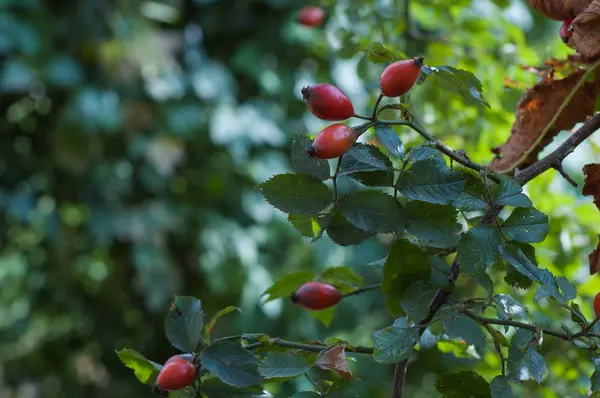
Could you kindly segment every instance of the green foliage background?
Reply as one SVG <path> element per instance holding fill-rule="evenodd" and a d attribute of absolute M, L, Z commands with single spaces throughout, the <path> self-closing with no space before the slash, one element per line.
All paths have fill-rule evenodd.
<path fill-rule="evenodd" d="M 329 266 L 348 265 L 374 284 L 382 277 L 375 262 L 384 256 L 392 240 L 374 237 L 357 247 L 340 248 L 326 237 L 313 245 L 289 225 L 284 214 L 269 206 L 254 186 L 275 174 L 291 170 L 289 151 L 294 132 L 316 133 L 327 124 L 309 114 L 301 100 L 300 87 L 317 82 L 331 82 L 344 89 L 362 115 L 375 103 L 381 66 L 351 48 L 378 40 L 411 56 L 423 55 L 428 65 L 449 65 L 473 72 L 482 82 L 489 109 L 469 104 L 429 81 L 415 89 L 411 101 L 414 112 L 435 136 L 451 147 L 464 149 L 474 161 L 485 163 L 492 159 L 490 149 L 506 141 L 513 120 L 516 100 L 537 78 L 519 65 L 541 65 L 547 57 L 563 57 L 571 51 L 559 41 L 558 25 L 529 10 L 522 0 L 428 0 L 412 2 L 409 35 L 404 0 L 366 0 L 322 1 L 330 17 L 324 30 L 299 27 L 293 19 L 302 2 L 287 0 L 210 0 L 112 1 L 0 0 L 0 397 L 142 397 L 150 394 L 119 361 L 114 348 L 133 347 L 159 363 L 174 353 L 163 333 L 164 312 L 176 293 L 198 296 L 208 316 L 231 304 L 243 310 L 220 319 L 215 335 L 261 332 L 297 340 L 333 336 L 372 346 L 372 332 L 391 324 L 382 296 L 376 292 L 349 298 L 338 307 L 328 328 L 286 300 L 261 304 L 260 296 L 276 279 L 303 268 L 319 272 Z M 600 215 L 592 203 L 553 172 L 548 172 L 525 187 L 536 207 L 550 216 L 552 230 L 547 240 L 536 246 L 539 264 L 576 282 L 583 312 L 591 315 L 591 298 L 600 288 L 598 280 L 587 275 L 587 256 L 596 244 Z M 547 397 L 584 397 L 594 365 L 588 355 L 550 338 L 541 348 L 550 370 L 540 388 L 533 380 L 515 389 L 516 396 Z M 435 397 L 434 376 L 447 371 L 475 368 L 489 380 L 499 372 L 499 359 L 492 349 L 485 351 L 481 363 L 459 346 L 446 345 L 437 349 L 423 349 L 409 369 L 407 397 Z M 531 321 L 557 328 L 569 317 L 544 303 L 533 303 L 533 292 L 506 290 L 529 308 Z M 356 355 L 355 373 L 389 393 L 393 368 Z M 597 142 L 590 141 L 568 158 L 564 167 L 582 183 L 581 166 L 598 158 Z M 308 385 L 301 379 L 285 383 L 277 392 L 290 394 Z M 419 144 L 422 139 L 407 130 L 398 129 L 406 145 Z M 458 286 L 470 295 L 475 286 L 464 282 Z M 505 89 L 505 77 L 522 89 Z M 342 190 L 352 188 L 340 178 Z"/>

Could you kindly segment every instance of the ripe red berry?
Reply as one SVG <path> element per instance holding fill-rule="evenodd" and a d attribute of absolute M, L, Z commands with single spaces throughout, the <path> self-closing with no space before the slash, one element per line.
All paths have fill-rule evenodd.
<path fill-rule="evenodd" d="M 313 281 L 304 284 L 293 294 L 291 298 L 293 302 L 298 304 L 310 310 L 320 310 L 329 308 L 339 303 L 342 297 L 339 291 L 334 286 L 321 282 Z"/>
<path fill-rule="evenodd" d="M 314 115 L 323 120 L 332 121 L 338 121 L 348 119 L 354 115 L 354 110 L 353 105 L 344 92 L 333 85 L 322 83 L 302 88 L 302 93 L 303 97 L 306 102 L 309 109 Z"/>
<path fill-rule="evenodd" d="M 559 33 L 560 36 L 562 41 L 566 44 L 568 43 L 569 38 L 573 35 L 573 31 L 569 29 L 569 28 L 573 21 L 573 19 L 564 20 L 560 28 Z"/>
<path fill-rule="evenodd" d="M 299 23 L 305 26 L 313 27 L 320 26 L 324 22 L 325 18 L 325 12 L 322 8 L 314 6 L 306 6 L 308 7 L 303 7 L 300 11 L 298 15 L 298 19 Z"/>
<path fill-rule="evenodd" d="M 356 139 L 355 131 L 350 127 L 346 125 L 337 123 L 329 126 L 320 131 L 309 149 L 308 147 L 307 153 L 310 157 L 324 159 L 331 159 L 339 157 L 352 147 Z"/>
<path fill-rule="evenodd" d="M 164 366 L 166 366 L 171 363 L 174 362 L 184 362 L 191 363 L 193 359 L 193 355 L 191 354 L 181 354 L 179 355 L 175 355 L 171 357 L 165 362 Z"/>
<path fill-rule="evenodd" d="M 397 97 L 405 94 L 413 87 L 419 77 L 423 63 L 423 57 L 417 57 L 412 59 L 399 61 L 388 66 L 381 75 L 380 80 L 380 86 L 382 94 L 389 97 Z"/>
<path fill-rule="evenodd" d="M 600 317 L 600 293 L 598 293 L 595 297 L 593 303 L 593 305 L 594 311 L 597 317 Z"/>
<path fill-rule="evenodd" d="M 157 386 L 166 391 L 177 390 L 185 388 L 193 383 L 197 375 L 196 369 L 191 362 L 179 356 L 174 356 L 167 361 L 157 377 Z"/>

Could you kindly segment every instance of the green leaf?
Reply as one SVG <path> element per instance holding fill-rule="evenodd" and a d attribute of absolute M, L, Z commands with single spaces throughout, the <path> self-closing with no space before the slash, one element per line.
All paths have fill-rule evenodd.
<path fill-rule="evenodd" d="M 194 386 L 188 386 L 186 388 L 174 391 L 169 391 L 168 393 L 168 397 L 171 398 L 196 398 L 197 396 L 197 392 Z"/>
<path fill-rule="evenodd" d="M 258 370 L 260 375 L 265 378 L 286 377 L 295 377 L 303 374 L 311 368 L 307 361 L 302 357 L 289 352 L 268 352 L 263 360 L 261 360 L 258 366 Z"/>
<path fill-rule="evenodd" d="M 314 392 L 308 391 L 304 391 L 295 394 L 290 397 L 291 398 L 322 398 L 320 394 Z"/>
<path fill-rule="evenodd" d="M 414 346 L 417 342 L 419 338 L 419 333 L 417 328 L 403 328 L 395 326 L 390 326 L 374 333 L 374 352 L 373 356 L 375 360 L 380 363 L 389 364 L 399 362 L 408 358 L 412 352 Z"/>
<path fill-rule="evenodd" d="M 144 384 L 151 385 L 155 384 L 158 374 L 162 368 L 162 365 L 149 360 L 137 351 L 129 349 L 123 349 L 116 352 L 122 363 L 128 368 L 133 370 L 137 379 Z"/>
<path fill-rule="evenodd" d="M 208 398 L 252 398 L 263 397 L 263 388 L 260 386 L 251 387 L 235 388 L 225 384 L 215 377 L 211 379 L 204 379 L 200 387 L 200 391 Z"/>
<path fill-rule="evenodd" d="M 383 126 L 379 125 L 375 127 L 376 135 L 379 141 L 388 150 L 391 155 L 401 159 L 404 157 L 404 146 L 400 138 L 396 132 L 389 126 Z"/>
<path fill-rule="evenodd" d="M 258 362 L 254 355 L 238 345 L 231 343 L 221 343 L 223 344 L 211 345 L 205 350 L 201 358 L 202 365 L 222 381 L 222 382 L 235 387 L 243 387 L 255 385 L 260 383 L 261 379 L 258 373 L 257 366 Z"/>
<path fill-rule="evenodd" d="M 288 214 L 288 220 L 292 226 L 305 237 L 311 238 L 313 243 L 320 238 L 325 230 L 332 220 L 331 214 L 304 215 L 300 214 Z"/>
<path fill-rule="evenodd" d="M 432 159 L 416 161 L 411 167 L 399 176 L 396 185 L 399 193 L 408 198 L 416 200 L 439 204 L 447 204 L 455 200 L 462 191 L 465 181 L 465 177 L 459 172 L 452 170 L 445 165 L 441 165 L 436 161 Z"/>
<path fill-rule="evenodd" d="M 408 58 L 404 53 L 394 50 L 386 46 L 379 42 L 372 42 L 368 48 L 360 48 L 360 50 L 366 52 L 370 61 L 374 63 L 379 64 L 389 62 L 394 62 Z"/>
<path fill-rule="evenodd" d="M 497 303 L 504 313 L 505 314 L 510 315 L 510 318 L 525 319 L 527 318 L 527 309 L 519 302 L 515 299 L 509 295 L 505 294 L 498 294 L 494 296 L 494 302 Z"/>
<path fill-rule="evenodd" d="M 548 216 L 541 212 L 533 208 L 517 208 L 502 225 L 501 228 L 504 235 L 510 238 L 523 243 L 533 243 L 543 241 L 551 229 L 548 222 Z"/>
<path fill-rule="evenodd" d="M 204 338 L 206 342 L 210 342 L 210 334 L 215 325 L 217 320 L 222 316 L 228 314 L 232 312 L 237 311 L 241 312 L 242 311 L 238 308 L 234 306 L 228 306 L 221 310 L 216 314 L 214 315 L 209 324 L 205 327 L 204 332 Z"/>
<path fill-rule="evenodd" d="M 407 204 L 406 210 L 410 217 L 406 227 L 406 231 L 415 237 L 421 245 L 438 248 L 451 248 L 456 247 L 460 239 L 461 227 L 457 222 L 457 212 L 455 208 L 449 205 L 439 205 L 423 202 L 414 201 Z"/>
<path fill-rule="evenodd" d="M 338 201 L 338 208 L 348 221 L 356 227 L 369 232 L 389 232 L 400 231 L 403 229 L 407 219 L 406 211 L 395 198 L 380 191 L 368 190 L 361 190 L 341 197 Z"/>
<path fill-rule="evenodd" d="M 364 286 L 363 278 L 354 271 L 349 266 L 340 266 L 336 267 L 332 267 L 328 268 L 321 274 L 321 278 L 323 281 L 333 285 L 343 294 L 354 291 L 356 288 Z"/>
<path fill-rule="evenodd" d="M 291 159 L 292 166 L 295 172 L 307 174 L 319 180 L 323 181 L 330 178 L 330 169 L 329 162 L 324 159 L 312 158 L 307 153 L 308 148 L 312 145 L 312 141 L 308 136 L 301 134 L 296 134 L 292 140 Z"/>
<path fill-rule="evenodd" d="M 341 246 L 347 246 L 358 245 L 368 238 L 373 235 L 373 233 L 365 231 L 352 225 L 339 211 L 335 212 L 334 213 L 331 224 L 327 228 L 327 234 L 334 242 Z"/>
<path fill-rule="evenodd" d="M 315 275 L 312 271 L 302 270 L 287 275 L 278 280 L 263 293 L 263 296 L 268 295 L 268 296 L 264 303 L 277 299 L 290 297 L 301 285 L 314 279 Z"/>
<path fill-rule="evenodd" d="M 533 281 L 514 269 L 513 267 L 509 267 L 505 276 L 504 277 L 504 281 L 509 285 L 516 288 L 523 289 L 528 289 L 533 285 Z"/>
<path fill-rule="evenodd" d="M 567 278 L 560 276 L 556 278 L 556 280 L 562 294 L 564 301 L 569 301 L 575 299 L 577 296 L 576 288 Z"/>
<path fill-rule="evenodd" d="M 280 210 L 286 213 L 299 214 L 317 214 L 332 202 L 332 195 L 328 187 L 322 182 L 306 174 L 279 174 L 258 186 L 259 189 L 269 203 Z"/>
<path fill-rule="evenodd" d="M 594 358 L 595 369 L 590 379 L 591 386 L 591 390 L 595 392 L 596 391 L 600 391 L 600 358 L 596 357 L 597 358 Z"/>
<path fill-rule="evenodd" d="M 387 301 L 387 305 L 393 316 L 401 314 L 400 301 L 406 289 L 414 282 L 420 280 L 429 280 L 431 271 L 430 263 L 426 254 L 417 246 L 405 240 L 398 240 L 392 246 L 384 267 L 383 278 L 381 289 Z"/>
<path fill-rule="evenodd" d="M 532 202 L 526 195 L 522 193 L 522 187 L 514 180 L 503 175 L 500 185 L 496 187 L 493 193 L 493 202 L 495 205 L 504 206 L 523 207 L 527 208 L 532 206 Z"/>
<path fill-rule="evenodd" d="M 475 211 L 487 209 L 489 206 L 486 199 L 485 186 L 483 182 L 479 176 L 466 170 L 461 170 L 462 175 L 465 176 L 465 184 L 462 191 L 456 199 L 452 203 L 457 209 L 468 212 L 471 211 Z"/>
<path fill-rule="evenodd" d="M 391 162 L 388 157 L 384 154 L 376 147 L 372 145 L 358 143 L 351 147 L 343 156 L 341 160 L 340 176 L 346 175 L 359 172 L 367 172 L 391 170 L 392 166 Z"/>
<path fill-rule="evenodd" d="M 540 384 L 547 370 L 546 364 L 543 358 L 531 344 L 524 351 L 520 350 L 508 358 L 508 367 L 514 377 L 520 380 L 526 380 L 531 378 Z"/>
<path fill-rule="evenodd" d="M 424 160 L 432 160 L 441 167 L 447 166 L 444 156 L 441 152 L 435 149 L 428 146 L 420 146 L 416 147 L 409 152 L 409 156 L 408 163 L 412 165 L 417 162 Z"/>
<path fill-rule="evenodd" d="M 437 289 L 428 281 L 422 280 L 417 280 L 410 285 L 402 294 L 400 298 L 400 305 L 408 318 L 416 322 L 423 320 L 428 315 L 430 302 Z"/>
<path fill-rule="evenodd" d="M 441 393 L 443 398 L 490 398 L 490 387 L 483 377 L 472 371 L 463 371 L 455 373 L 449 373 L 441 375 L 436 378 L 435 385 L 436 389 Z"/>
<path fill-rule="evenodd" d="M 496 376 L 490 384 L 490 388 L 491 398 L 513 398 L 513 394 L 512 389 L 509 383 L 507 378 L 504 376 Z"/>
<path fill-rule="evenodd" d="M 331 307 L 326 309 L 317 311 L 310 311 L 310 315 L 315 319 L 321 322 L 325 327 L 329 326 L 333 318 L 335 307 Z"/>
<path fill-rule="evenodd" d="M 183 352 L 195 352 L 199 343 L 203 345 L 203 315 L 200 301 L 194 297 L 186 296 L 176 297 L 174 302 L 169 309 L 165 321 L 165 333 L 171 344 L 176 348 Z"/>
<path fill-rule="evenodd" d="M 329 389 L 326 396 L 328 398 L 379 398 L 380 394 L 376 387 L 372 384 L 355 379 L 353 380 L 343 380 L 335 382 Z"/>
<path fill-rule="evenodd" d="M 482 283 L 485 288 L 489 291 L 491 290 L 491 284 L 487 282 L 489 278 L 486 273 L 487 268 L 491 267 L 502 260 L 502 258 L 498 248 L 504 244 L 501 236 L 497 229 L 493 226 L 485 225 L 479 225 L 471 229 L 462 237 L 458 246 L 458 255 L 461 261 L 461 270 L 463 274 L 473 279 L 474 281 Z"/>
<path fill-rule="evenodd" d="M 448 66 L 439 66 L 434 69 L 432 68 L 433 73 L 432 76 L 435 82 L 439 84 L 444 90 L 458 93 L 462 98 L 466 104 L 475 105 L 483 105 L 490 108 L 490 106 L 483 97 L 483 88 L 481 82 L 470 72 L 458 69 Z"/>
<path fill-rule="evenodd" d="M 444 332 L 451 338 L 456 338 L 465 340 L 468 343 L 480 349 L 486 346 L 486 337 L 480 325 L 475 321 L 463 315 L 459 315 L 445 320 L 444 321 Z"/>

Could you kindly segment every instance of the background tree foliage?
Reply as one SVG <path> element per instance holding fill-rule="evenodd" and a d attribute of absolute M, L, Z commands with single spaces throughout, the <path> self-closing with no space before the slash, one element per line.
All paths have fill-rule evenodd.
<path fill-rule="evenodd" d="M 372 292 L 341 303 L 334 312 L 319 313 L 320 321 L 284 300 L 261 304 L 260 295 L 278 278 L 298 270 L 321 272 L 329 266 L 348 265 L 371 283 L 381 280 L 380 261 L 392 242 L 384 237 L 372 238 L 353 248 L 341 248 L 325 237 L 313 245 L 289 225 L 284 214 L 270 207 L 254 187 L 274 175 L 291 170 L 289 151 L 294 133 L 315 133 L 326 125 L 309 114 L 301 100 L 300 87 L 317 82 L 333 82 L 346 92 L 362 115 L 374 106 L 382 64 L 355 48 L 379 41 L 411 56 L 424 55 L 427 65 L 449 65 L 472 72 L 481 80 L 489 108 L 467 100 L 430 80 L 420 87 L 410 104 L 422 123 L 450 147 L 464 149 L 475 162 L 486 163 L 493 159 L 490 149 L 504 143 L 510 131 L 518 98 L 539 79 L 522 65 L 539 66 L 549 57 L 563 58 L 571 52 L 558 37 L 558 24 L 529 9 L 522 1 L 436 0 L 412 2 L 408 14 L 405 0 L 321 1 L 330 17 L 324 30 L 299 27 L 293 19 L 301 3 L 289 0 L 228 0 L 98 1 L 0 0 L 0 383 L 0 395 L 23 397 L 147 397 L 149 389 L 136 381 L 114 353 L 115 347 L 137 347 L 156 362 L 167 359 L 173 352 L 163 332 L 164 312 L 175 293 L 199 296 L 208 315 L 230 304 L 241 308 L 241 313 L 221 318 L 215 332 L 220 335 L 257 332 L 299 340 L 333 336 L 372 346 L 372 333 L 389 325 L 390 318 L 381 295 Z M 548 238 L 537 246 L 537 260 L 554 273 L 576 281 L 582 311 L 591 318 L 591 297 L 600 290 L 599 280 L 588 276 L 587 257 L 596 244 L 600 216 L 593 203 L 554 172 L 548 172 L 525 187 L 536 207 L 550 216 L 551 229 Z M 514 389 L 517 397 L 586 396 L 594 366 L 587 354 L 555 339 L 541 346 L 549 371 L 540 388 L 533 379 Z M 498 373 L 499 359 L 492 349 L 479 362 L 465 344 L 446 343 L 435 349 L 422 349 L 410 370 L 406 396 L 435 397 L 435 374 L 474 368 L 489 380 Z M 528 308 L 531 322 L 557 328 L 571 320 L 542 300 L 534 302 L 534 290 L 504 288 Z M 392 368 L 357 355 L 353 370 L 388 393 Z M 565 160 L 565 168 L 582 183 L 581 167 L 598 157 L 598 141 L 593 138 Z M 290 395 L 311 384 L 300 378 L 281 385 L 276 392 Z M 407 146 L 421 142 L 420 136 L 396 126 Z M 457 287 L 470 293 L 476 286 L 462 280 Z M 340 180 L 341 189 L 352 189 L 352 181 Z"/>

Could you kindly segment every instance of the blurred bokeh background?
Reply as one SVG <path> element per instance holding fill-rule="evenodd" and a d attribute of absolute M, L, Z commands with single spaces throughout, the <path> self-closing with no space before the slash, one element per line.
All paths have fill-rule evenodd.
<path fill-rule="evenodd" d="M 406 0 L 299 1 L 295 0 L 0 0 L 0 397 L 144 397 L 152 395 L 119 361 L 113 350 L 129 346 L 160 363 L 174 353 L 163 333 L 164 312 L 176 293 L 198 296 L 208 316 L 230 304 L 243 311 L 220 319 L 216 335 L 261 332 L 296 340 L 334 336 L 370 346 L 373 331 L 391 324 L 381 296 L 375 292 L 342 302 L 328 327 L 289 302 L 275 301 L 262 306 L 260 296 L 275 279 L 298 269 L 321 270 L 329 266 L 349 265 L 373 284 L 381 277 L 379 268 L 370 264 L 384 256 L 390 239 L 374 237 L 357 247 L 339 248 L 326 237 L 312 245 L 288 224 L 284 215 L 267 204 L 254 187 L 276 173 L 290 171 L 289 148 L 293 133 L 317 133 L 325 124 L 307 112 L 300 95 L 301 86 L 318 82 L 335 83 L 349 95 L 359 113 L 366 114 L 376 98 L 381 65 L 373 64 L 353 46 L 379 40 L 411 56 L 424 55 L 427 65 L 450 65 L 471 71 L 482 81 L 490 110 L 464 103 L 461 98 L 427 81 L 411 97 L 414 112 L 437 137 L 452 147 L 464 149 L 474 161 L 489 162 L 491 151 L 508 137 L 517 99 L 538 77 L 519 65 L 541 65 L 547 57 L 562 57 L 571 52 L 558 38 L 558 25 L 529 9 L 522 0 L 413 0 L 407 15 Z M 538 248 L 538 261 L 553 271 L 575 279 L 584 298 L 598 291 L 600 282 L 587 276 L 587 255 L 596 244 L 600 217 L 592 202 L 550 171 L 526 187 L 537 208 L 551 215 L 552 233 Z M 476 366 L 486 377 L 496 374 L 499 365 L 495 352 L 485 352 L 481 363 L 459 346 L 446 345 L 444 350 L 424 349 L 409 370 L 408 397 L 436 397 L 432 383 L 437 372 Z M 541 386 L 527 381 L 517 392 L 534 397 L 583 397 L 593 365 L 585 353 L 558 349 L 554 340 L 548 360 L 550 375 Z M 356 356 L 355 372 L 388 393 L 393 369 Z M 326 8 L 328 18 L 323 28 L 307 28 L 296 23 L 297 10 L 308 3 Z M 567 159 L 566 169 L 581 182 L 581 165 L 598 157 L 598 141 L 585 144 Z M 509 291 L 537 311 L 538 322 L 560 321 L 557 314 L 533 301 L 533 292 Z M 309 382 L 302 379 L 284 384 L 282 392 L 292 393 Z M 407 146 L 422 142 L 409 131 L 398 130 Z M 589 316 L 591 308 L 583 299 L 583 309 Z"/>

